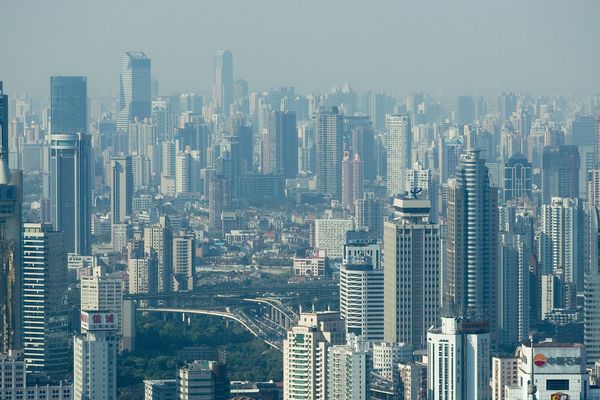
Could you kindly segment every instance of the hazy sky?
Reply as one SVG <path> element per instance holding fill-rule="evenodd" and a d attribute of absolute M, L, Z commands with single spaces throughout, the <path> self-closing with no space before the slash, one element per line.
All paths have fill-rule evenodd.
<path fill-rule="evenodd" d="M 273 86 L 292 85 L 301 91 L 330 88 L 347 80 L 358 91 L 373 89 L 395 94 L 418 90 L 434 93 L 492 93 L 503 90 L 555 93 L 600 93 L 600 0 L 411 0 L 370 0 L 192 0 L 0 0 L 0 77 L 8 92 L 47 94 L 50 75 L 87 75 L 90 96 L 117 92 L 122 51 L 142 50 L 152 59 L 153 73 L 159 80 L 161 94 L 176 91 L 209 91 L 212 83 L 212 56 L 215 49 L 230 49 L 234 56 L 234 75 L 248 81 L 251 89 L 263 90 Z"/>

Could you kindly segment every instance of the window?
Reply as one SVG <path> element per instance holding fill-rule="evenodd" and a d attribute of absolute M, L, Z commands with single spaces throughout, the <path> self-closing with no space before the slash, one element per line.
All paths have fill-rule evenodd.
<path fill-rule="evenodd" d="M 546 381 L 546 390 L 569 390 L 569 380 L 567 379 L 550 379 Z"/>

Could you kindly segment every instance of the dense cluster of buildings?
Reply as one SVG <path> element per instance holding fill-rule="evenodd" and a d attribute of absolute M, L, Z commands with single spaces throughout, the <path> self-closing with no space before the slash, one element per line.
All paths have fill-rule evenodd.
<path fill-rule="evenodd" d="M 212 97 L 188 93 L 160 94 L 149 57 L 141 52 L 127 52 L 122 57 L 119 100 L 89 98 L 86 76 L 51 76 L 49 102 L 4 94 L 0 81 L 0 335 L 2 380 L 0 390 L 3 399 L 117 399 L 117 354 L 135 349 L 135 303 L 126 295 L 147 295 L 196 290 L 207 282 L 199 272 L 205 266 L 225 272 L 248 266 L 278 268 L 290 274 L 290 280 L 333 280 L 339 284 L 339 311 L 303 312 L 288 331 L 283 348 L 283 397 L 287 399 L 590 399 L 600 397 L 595 385 L 600 367 L 600 96 L 582 100 L 502 93 L 495 103 L 484 97 L 460 96 L 456 99 L 435 99 L 417 92 L 403 99 L 372 91 L 361 97 L 347 83 L 326 93 L 303 95 L 290 86 L 251 92 L 246 81 L 234 78 L 233 57 L 230 51 L 215 52 Z M 145 380 L 145 399 L 227 399 L 233 396 L 277 398 L 278 385 L 230 382 L 225 364 L 215 359 L 196 359 L 180 367 L 175 380 Z M 71 290 L 80 291 L 80 319 L 74 328 L 67 298 Z"/>

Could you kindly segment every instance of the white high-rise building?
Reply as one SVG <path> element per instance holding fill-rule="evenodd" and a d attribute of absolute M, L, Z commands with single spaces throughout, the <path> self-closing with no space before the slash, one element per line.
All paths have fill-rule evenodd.
<path fill-rule="evenodd" d="M 587 351 L 587 361 L 590 366 L 600 360 L 600 336 L 598 333 L 600 330 L 600 228 L 600 206 L 588 205 L 587 210 L 587 239 L 588 241 L 587 250 L 586 270 L 584 284 L 584 341 Z"/>
<path fill-rule="evenodd" d="M 287 337 L 284 341 L 284 352 L 283 356 L 284 370 L 284 400 L 326 400 L 327 370 L 327 350 L 334 345 L 341 345 L 345 343 L 345 330 L 344 323 L 338 312 L 317 312 L 315 313 L 301 313 L 298 324 L 287 331 Z"/>
<path fill-rule="evenodd" d="M 529 383 L 533 380 L 536 390 L 535 399 L 590 399 L 589 376 L 586 370 L 586 351 L 585 346 L 578 344 L 570 344 L 550 342 L 543 343 L 523 344 L 516 351 L 518 376 L 516 385 L 506 386 L 505 400 L 527 400 L 531 399 Z"/>
<path fill-rule="evenodd" d="M 439 225 L 431 223 L 429 219 L 430 201 L 422 199 L 394 199 L 396 215 L 393 221 L 384 223 L 384 268 L 385 328 L 384 341 L 409 344 L 415 349 L 425 348 L 427 331 L 431 326 L 437 324 L 441 302 L 441 258 Z"/>
<path fill-rule="evenodd" d="M 490 335 L 488 330 L 482 327 L 481 323 L 470 324 L 455 318 L 442 317 L 441 329 L 432 329 L 427 333 L 428 387 L 428 399 L 464 400 L 487 400 L 491 398 L 490 377 Z"/>
<path fill-rule="evenodd" d="M 195 272 L 194 257 L 195 259 L 195 241 L 194 236 L 183 233 L 173 236 L 173 272 L 179 281 L 185 281 L 185 284 L 188 290 L 193 289 L 194 282 L 193 280 Z"/>
<path fill-rule="evenodd" d="M 405 171 L 410 168 L 411 158 L 412 134 L 410 117 L 407 115 L 387 115 L 387 122 L 388 129 L 387 142 L 387 189 L 389 197 L 403 194 L 405 187 Z"/>
<path fill-rule="evenodd" d="M 158 262 L 155 251 L 151 250 L 150 254 L 140 255 L 128 259 L 129 293 L 131 294 L 154 293 L 157 291 Z"/>
<path fill-rule="evenodd" d="M 192 150 L 188 147 L 183 151 L 178 153 L 176 157 L 175 186 L 175 190 L 176 194 L 189 193 L 198 193 L 202 191 L 202 182 L 200 173 L 201 165 L 201 157 L 200 152 L 196 150 Z"/>
<path fill-rule="evenodd" d="M 412 357 L 412 349 L 403 343 L 377 342 L 379 343 L 373 343 L 372 349 L 373 365 L 373 370 L 387 380 L 392 381 L 396 372 L 397 367 L 399 363 L 410 361 Z"/>
<path fill-rule="evenodd" d="M 168 292 L 172 291 L 173 284 L 172 280 L 173 272 L 173 249 L 172 251 L 173 239 L 169 218 L 165 216 L 161 216 L 158 224 L 144 227 L 144 250 L 146 254 L 151 254 L 152 250 L 156 252 L 158 269 L 157 273 L 158 279 L 158 283 L 157 288 L 158 292 Z"/>
<path fill-rule="evenodd" d="M 411 169 L 407 169 L 405 175 L 405 191 L 410 194 L 414 190 L 419 189 L 428 194 L 432 185 L 432 179 L 431 170 L 423 168 L 422 163 L 416 162 Z"/>
<path fill-rule="evenodd" d="M 177 385 L 177 379 L 169 379 L 167 380 L 144 380 L 144 400 L 178 400 Z"/>
<path fill-rule="evenodd" d="M 119 345 L 117 321 L 119 317 L 111 312 L 95 311 L 91 312 L 81 311 L 81 335 L 74 337 L 74 400 L 80 400 L 95 399 L 116 400 L 117 396 L 116 367 L 117 350 Z"/>
<path fill-rule="evenodd" d="M 328 257 L 333 259 L 342 257 L 347 232 L 354 229 L 354 223 L 353 219 L 315 219 L 315 247 L 321 250 L 325 250 Z"/>
<path fill-rule="evenodd" d="M 336 345 L 329 348 L 327 356 L 327 394 L 326 398 L 329 400 L 366 400 L 368 397 L 368 381 L 367 377 L 369 372 L 367 364 L 368 356 L 368 345 L 358 340 L 353 340 L 349 337 L 348 344 L 344 345 Z"/>
<path fill-rule="evenodd" d="M 103 267 L 93 267 L 92 276 L 81 277 L 80 282 L 81 291 L 80 308 L 83 311 L 105 311 L 115 314 L 117 328 L 120 333 L 121 329 L 121 319 L 123 302 L 122 283 L 120 276 L 116 275 L 108 275 Z"/>
<path fill-rule="evenodd" d="M 491 380 L 492 396 L 492 400 L 506 400 L 505 391 L 505 387 L 515 385 L 518 383 L 518 359 L 515 357 L 502 357 L 496 356 L 492 358 L 492 376 Z"/>
<path fill-rule="evenodd" d="M 539 241 L 538 258 L 541 262 L 541 269 L 543 274 L 549 274 L 557 272 L 563 275 L 565 283 L 572 283 L 576 285 L 579 291 L 583 289 L 584 263 L 584 241 L 583 228 L 584 224 L 583 211 L 579 199 L 553 197 L 550 204 L 543 205 L 541 211 L 541 229 Z"/>
<path fill-rule="evenodd" d="M 351 333 L 362 336 L 363 340 L 374 341 L 382 341 L 384 334 L 384 270 L 375 268 L 372 259 L 367 256 L 355 256 L 344 262 L 340 267 L 340 313 L 346 324 L 347 333 Z"/>

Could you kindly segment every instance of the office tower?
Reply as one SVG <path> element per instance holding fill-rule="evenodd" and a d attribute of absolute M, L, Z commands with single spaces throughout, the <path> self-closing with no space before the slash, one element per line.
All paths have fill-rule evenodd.
<path fill-rule="evenodd" d="M 111 312 L 100 310 L 92 312 L 81 311 L 81 334 L 74 338 L 74 400 L 100 399 L 117 400 L 117 352 L 119 344 L 117 320 L 121 317 Z"/>
<path fill-rule="evenodd" d="M 108 275 L 103 266 L 93 267 L 91 276 L 82 276 L 80 279 L 80 288 L 81 293 L 80 300 L 80 309 L 83 311 L 102 311 L 109 312 L 115 315 L 115 322 L 118 332 L 121 332 L 121 319 L 123 303 L 122 282 L 121 278 L 118 274 Z"/>
<path fill-rule="evenodd" d="M 500 356 L 494 356 L 492 359 L 492 376 L 491 380 L 492 396 L 492 400 L 506 400 L 505 391 L 505 386 L 512 386 L 518 384 L 518 366 L 517 357 L 511 356 L 504 357 Z"/>
<path fill-rule="evenodd" d="M 517 385 L 506 386 L 505 399 L 509 400 L 530 399 L 553 399 L 561 400 L 590 398 L 589 375 L 586 369 L 586 348 L 580 344 L 559 343 L 554 341 L 531 344 L 527 343 L 523 344 L 516 350 L 517 360 Z M 531 384 L 534 380 L 536 389 L 535 396 L 531 395 Z"/>
<path fill-rule="evenodd" d="M 525 197 L 531 198 L 532 182 L 532 166 L 521 153 L 516 153 L 505 163 L 504 170 L 504 201 L 508 202 L 508 201 Z"/>
<path fill-rule="evenodd" d="M 573 145 L 582 146 L 594 145 L 596 132 L 596 121 L 594 116 L 590 115 L 577 114 L 571 123 L 571 135 L 572 137 L 571 142 Z"/>
<path fill-rule="evenodd" d="M 427 329 L 437 323 L 440 310 L 441 292 L 440 288 L 441 274 L 441 265 L 440 232 L 439 225 L 431 223 L 429 219 L 430 201 L 422 199 L 394 199 L 395 219 L 384 224 L 384 274 L 385 278 L 384 291 L 385 304 L 384 323 L 385 327 L 384 338 L 385 342 L 405 343 L 415 349 L 425 348 Z"/>
<path fill-rule="evenodd" d="M 173 272 L 178 281 L 184 283 L 184 288 L 188 290 L 193 290 L 194 286 L 194 282 L 195 266 L 194 262 L 195 254 L 195 241 L 194 236 L 190 234 L 181 233 L 173 237 Z"/>
<path fill-rule="evenodd" d="M 381 92 L 369 92 L 366 96 L 365 100 L 366 104 L 365 108 L 368 114 L 373 122 L 373 126 L 375 130 L 379 131 L 383 131 L 385 128 L 385 119 L 387 110 L 387 106 L 386 102 L 387 98 L 386 94 Z"/>
<path fill-rule="evenodd" d="M 157 160 L 159 146 L 158 145 L 157 127 L 156 122 L 149 118 L 139 119 L 136 117 L 129 123 L 128 134 L 128 144 L 129 150 L 128 154 L 147 155 L 153 162 L 153 172 L 158 174 L 158 168 L 159 164 Z"/>
<path fill-rule="evenodd" d="M 471 324 L 454 317 L 441 317 L 441 327 L 430 329 L 427 335 L 428 383 L 428 399 L 436 399 L 459 400 L 467 399 L 478 400 L 485 400 L 491 398 L 490 381 L 490 332 L 477 323 Z"/>
<path fill-rule="evenodd" d="M 132 212 L 133 184 L 133 175 L 132 160 L 131 156 L 118 155 L 112 158 L 111 163 L 112 172 L 110 184 L 111 188 L 111 210 L 112 224 L 121 224 L 126 222 L 126 217 L 131 216 Z"/>
<path fill-rule="evenodd" d="M 404 343 L 376 342 L 378 343 L 372 343 L 372 353 L 373 371 L 388 381 L 395 381 L 397 377 L 398 364 L 402 362 L 407 362 L 413 358 L 413 352 L 411 348 Z"/>
<path fill-rule="evenodd" d="M 453 177 L 456 171 L 456 167 L 458 166 L 463 147 L 463 141 L 461 136 L 456 138 L 452 138 L 446 139 L 440 138 L 438 143 L 439 166 L 441 182 L 446 182 L 448 178 Z"/>
<path fill-rule="evenodd" d="M 230 185 L 230 195 L 232 199 L 236 199 L 240 197 L 241 176 L 242 174 L 240 162 L 240 146 L 237 138 L 233 136 L 226 136 L 219 147 L 220 153 L 216 161 L 217 173 L 222 176 L 226 177 L 229 181 Z"/>
<path fill-rule="evenodd" d="M 342 206 L 349 209 L 353 206 L 355 201 L 363 198 L 363 177 L 364 165 L 359 154 L 355 154 L 352 157 L 349 151 L 345 151 L 344 154 L 342 164 Z"/>
<path fill-rule="evenodd" d="M 461 127 L 467 124 L 470 124 L 474 122 L 476 118 L 475 102 L 472 96 L 459 96 L 458 99 L 457 104 L 456 121 L 458 126 Z"/>
<path fill-rule="evenodd" d="M 120 79 L 120 88 L 119 111 L 116 117 L 117 129 L 120 132 L 128 133 L 129 124 L 137 117 L 141 122 L 146 118 L 151 116 L 151 60 L 142 52 L 125 52 L 122 59 Z"/>
<path fill-rule="evenodd" d="M 152 250 L 147 254 L 138 254 L 134 254 L 129 257 L 127 269 L 129 280 L 129 294 L 157 293 L 158 277 L 158 261 L 156 251 Z"/>
<path fill-rule="evenodd" d="M 284 175 L 286 179 L 295 179 L 298 172 L 298 137 L 296 123 L 296 116 L 294 112 L 272 111 L 269 114 L 268 126 L 263 133 L 262 143 L 261 172 L 264 174 L 275 174 Z"/>
<path fill-rule="evenodd" d="M 332 346 L 346 343 L 344 323 L 340 316 L 339 312 L 327 311 L 328 312 L 301 313 L 298 323 L 287 330 L 287 336 L 283 344 L 284 395 L 284 399 L 289 400 L 303 399 L 326 400 L 327 370 L 327 351 Z"/>
<path fill-rule="evenodd" d="M 327 400 L 367 400 L 369 370 L 368 362 L 369 356 L 366 343 L 360 341 L 362 338 L 349 338 L 347 345 L 333 345 L 327 352 L 327 374 L 326 395 Z"/>
<path fill-rule="evenodd" d="M 587 253 L 585 262 L 586 268 L 584 282 L 584 343 L 586 347 L 588 356 L 588 364 L 592 365 L 596 362 L 600 360 L 600 336 L 598 332 L 600 328 L 600 256 L 599 252 L 600 246 L 600 206 L 596 205 L 588 205 L 586 208 L 587 219 L 586 223 L 588 243 L 586 245 Z"/>
<path fill-rule="evenodd" d="M 68 134 L 87 133 L 88 129 L 87 122 L 87 78 L 79 76 L 51 76 L 50 101 L 51 112 L 50 131 L 51 134 Z"/>
<path fill-rule="evenodd" d="M 45 192 L 50 200 L 50 215 L 53 228 L 58 231 L 63 232 L 67 251 L 84 255 L 89 254 L 91 247 L 90 243 L 91 217 L 91 198 L 92 194 L 91 181 L 91 164 L 92 160 L 90 136 L 82 133 L 70 134 L 56 134 L 47 135 L 47 144 L 49 151 L 49 175 L 45 181 Z"/>
<path fill-rule="evenodd" d="M 5 353 L 12 349 L 22 349 L 22 265 L 21 260 L 22 254 L 21 250 L 22 242 L 21 236 L 22 232 L 22 174 L 19 170 L 11 172 L 8 168 L 5 150 L 0 149 L 0 288 L 0 349 Z"/>
<path fill-rule="evenodd" d="M 229 115 L 231 103 L 233 102 L 233 57 L 231 52 L 227 50 L 220 50 L 215 52 L 214 59 L 213 99 L 214 103 L 220 110 L 221 114 Z"/>
<path fill-rule="evenodd" d="M 356 220 L 356 227 L 359 229 L 366 229 L 371 237 L 381 240 L 383 239 L 383 201 L 377 198 L 373 192 L 363 193 L 363 199 L 356 199 L 354 205 L 354 213 Z"/>
<path fill-rule="evenodd" d="M 344 116 L 344 135 L 349 138 L 350 144 L 350 150 L 355 154 L 360 154 L 361 158 L 364 163 L 364 178 L 369 181 L 375 180 L 377 173 L 375 147 L 375 137 L 370 118 L 367 116 Z"/>
<path fill-rule="evenodd" d="M 405 363 L 398 365 L 399 383 L 399 392 L 403 397 L 404 400 L 423 400 L 427 399 L 427 369 L 428 367 L 426 363 L 418 362 L 411 362 L 409 363 Z"/>
<path fill-rule="evenodd" d="M 407 115 L 389 115 L 387 118 L 388 131 L 387 140 L 387 191 L 389 196 L 393 197 L 404 193 L 405 183 L 405 171 L 410 168 L 411 162 L 412 133 L 410 117 Z"/>
<path fill-rule="evenodd" d="M 374 267 L 375 262 L 370 256 L 364 256 L 351 256 L 340 265 L 340 315 L 345 321 L 347 333 L 352 333 L 368 341 L 383 341 L 384 325 L 384 269 Z"/>
<path fill-rule="evenodd" d="M 484 321 L 489 324 L 490 332 L 495 333 L 497 316 L 497 289 L 496 285 L 498 262 L 497 256 L 498 242 L 498 198 L 497 189 L 491 187 L 485 162 L 480 156 L 478 151 L 471 149 L 461 157 L 454 179 L 449 182 L 447 197 L 447 215 L 448 225 L 446 249 L 445 302 L 444 306 L 470 319 Z"/>
<path fill-rule="evenodd" d="M 498 98 L 498 103 L 499 107 L 498 108 L 500 112 L 500 123 L 504 122 L 510 119 L 511 115 L 516 111 L 518 98 L 516 94 L 511 92 L 509 93 L 502 93 Z"/>
<path fill-rule="evenodd" d="M 354 223 L 352 219 L 315 219 L 315 247 L 321 250 L 325 250 L 327 256 L 333 259 L 342 257 L 344 245 L 346 238 L 346 233 L 354 228 Z"/>
<path fill-rule="evenodd" d="M 170 222 L 168 216 L 160 216 L 158 224 L 148 226 L 144 227 L 144 252 L 147 254 L 156 253 L 157 263 L 157 292 L 172 292 L 173 262 L 172 255 L 173 235 Z"/>
<path fill-rule="evenodd" d="M 176 157 L 175 176 L 175 193 L 179 194 L 198 193 L 202 192 L 202 182 L 200 172 L 201 169 L 200 152 L 196 150 L 192 150 L 187 146 L 184 151 L 179 152 Z"/>
<path fill-rule="evenodd" d="M 328 110 L 322 108 L 317 112 L 316 123 L 316 174 L 318 191 L 327 194 L 338 200 L 341 196 L 341 187 L 342 179 L 341 175 L 342 153 L 342 119 L 337 107 L 332 107 Z"/>
<path fill-rule="evenodd" d="M 578 290 L 583 290 L 584 264 L 584 217 L 582 205 L 579 199 L 574 199 L 554 197 L 550 204 L 542 205 L 540 218 L 541 222 L 538 244 L 538 259 L 540 263 L 542 274 L 548 274 L 557 273 L 564 276 L 564 283 L 575 284 Z"/>
<path fill-rule="evenodd" d="M 150 160 L 147 156 L 141 155 L 132 155 L 131 158 L 132 164 L 133 186 L 133 192 L 135 193 L 139 191 L 146 190 L 150 184 L 151 168 L 151 164 Z"/>
<path fill-rule="evenodd" d="M 550 204 L 553 197 L 576 198 L 579 196 L 579 176 L 580 160 L 578 150 L 576 146 L 568 146 L 564 145 L 556 147 L 545 147 L 543 152 L 542 167 L 542 176 L 543 204 Z"/>
<path fill-rule="evenodd" d="M 219 175 L 209 179 L 209 186 L 208 194 L 209 208 L 209 229 L 213 231 L 222 231 L 222 223 L 221 218 L 222 212 L 230 209 L 231 205 L 231 187 L 229 178 Z"/>
<path fill-rule="evenodd" d="M 68 350 L 68 311 L 63 299 L 66 291 L 67 279 L 67 253 L 63 232 L 51 231 L 51 226 L 47 224 L 25 223 L 23 229 L 23 325 L 24 355 L 28 370 L 45 374 L 54 379 L 63 379 L 67 372 L 69 359 Z"/>
<path fill-rule="evenodd" d="M 342 261 L 345 262 L 349 261 L 353 258 L 369 258 L 373 264 L 373 268 L 377 270 L 382 269 L 382 250 L 380 241 L 370 236 L 367 231 L 361 230 L 350 230 L 346 232 L 346 240 L 343 247 L 343 252 Z"/>
<path fill-rule="evenodd" d="M 528 339 L 530 328 L 530 294 L 533 288 L 530 275 L 529 263 L 535 252 L 533 248 L 533 225 L 531 222 L 530 229 L 511 229 L 507 231 L 500 232 L 499 238 L 500 246 L 500 269 L 498 297 L 499 310 L 499 327 L 502 343 L 507 346 L 514 346 Z M 529 217 L 530 222 L 534 220 Z"/>
<path fill-rule="evenodd" d="M 8 142 L 9 130 L 8 125 L 9 120 L 8 105 L 8 95 L 4 94 L 3 86 L 3 82 L 0 80 L 0 145 L 2 148 L 5 155 L 6 163 L 8 166 L 8 157 L 9 149 Z"/>
<path fill-rule="evenodd" d="M 164 140 L 171 137 L 173 132 L 173 121 L 170 103 L 168 99 L 159 98 L 151 101 L 151 119 L 155 121 L 156 127 L 156 133 L 158 137 Z"/>
<path fill-rule="evenodd" d="M 179 398 L 177 391 L 177 379 L 149 380 L 145 379 L 144 382 L 144 400 L 178 400 Z"/>
<path fill-rule="evenodd" d="M 407 169 L 405 175 L 405 187 L 404 189 L 407 194 L 411 195 L 414 191 L 418 191 L 417 195 L 422 192 L 423 192 L 425 196 L 429 198 L 433 203 L 433 199 L 430 196 L 430 189 L 432 189 L 432 179 L 431 170 L 423 168 L 422 162 L 416 162 L 411 169 Z"/>
<path fill-rule="evenodd" d="M 214 400 L 228 400 L 230 395 L 229 391 L 229 382 L 225 365 L 212 361 L 198 360 L 181 367 L 178 372 L 177 383 L 177 391 L 179 395 L 179 400 L 203 400 L 207 399 Z"/>

